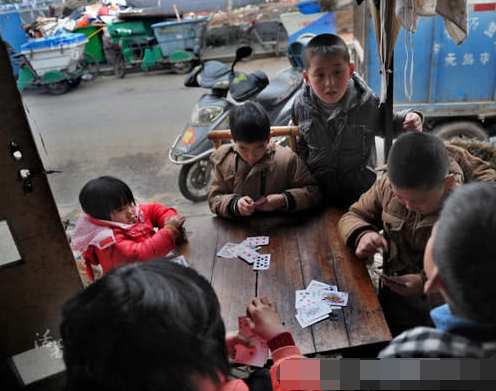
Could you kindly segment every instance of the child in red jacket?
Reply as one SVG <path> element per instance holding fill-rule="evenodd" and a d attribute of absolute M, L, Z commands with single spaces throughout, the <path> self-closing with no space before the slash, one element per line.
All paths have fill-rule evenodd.
<path fill-rule="evenodd" d="M 248 323 L 253 333 L 266 340 L 274 362 L 269 374 L 263 369 L 256 372 L 246 380 L 230 380 L 229 356 L 234 357 L 237 345 L 249 346 L 254 343 L 239 333 L 231 333 L 226 337 L 224 322 L 221 317 L 219 301 L 210 283 L 194 269 L 170 262 L 153 261 L 143 264 L 131 264 L 114 270 L 66 302 L 62 310 L 63 319 L 60 330 L 64 346 L 63 352 L 66 369 L 67 389 L 73 391 L 132 391 L 155 390 L 194 391 L 237 391 L 262 390 L 286 391 L 277 379 L 277 369 L 284 360 L 304 358 L 289 332 L 285 330 L 275 304 L 266 298 L 254 298 L 247 307 Z M 298 379 L 299 373 L 295 373 L 293 379 Z"/>
<path fill-rule="evenodd" d="M 113 268 L 135 262 L 144 262 L 163 257 L 173 249 L 178 241 L 184 238 L 183 224 L 186 218 L 178 215 L 175 209 L 155 204 L 137 205 L 129 187 L 122 181 L 116 178 L 108 176 L 103 176 L 89 181 L 82 189 L 79 195 L 79 200 L 84 213 L 78 219 L 71 241 L 71 245 L 74 250 L 80 251 L 85 262 L 86 270 L 91 280 L 95 280 Z M 159 227 L 158 231 L 154 231 L 154 227 Z"/>

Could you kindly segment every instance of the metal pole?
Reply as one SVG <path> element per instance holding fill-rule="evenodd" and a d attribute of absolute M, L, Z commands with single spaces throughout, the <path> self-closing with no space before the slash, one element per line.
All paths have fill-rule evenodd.
<path fill-rule="evenodd" d="M 386 98 L 383 109 L 384 111 L 385 127 L 384 150 L 384 161 L 387 162 L 389 152 L 392 145 L 393 133 L 393 101 L 394 79 L 394 50 L 391 55 L 391 63 L 389 68 L 387 69 L 388 75 Z"/>

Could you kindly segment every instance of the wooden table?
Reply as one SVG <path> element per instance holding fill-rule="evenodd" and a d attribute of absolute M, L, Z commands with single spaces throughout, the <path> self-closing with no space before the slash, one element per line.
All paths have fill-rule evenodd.
<path fill-rule="evenodd" d="M 328 208 L 317 213 L 253 218 L 240 220 L 224 219 L 212 216 L 189 217 L 186 222 L 189 241 L 175 251 L 184 255 L 189 265 L 197 270 L 211 282 L 218 296 L 227 331 L 237 330 L 237 317 L 245 314 L 247 304 L 252 298 L 266 296 L 276 301 L 281 317 L 303 354 L 313 354 L 391 340 L 391 336 L 364 262 L 356 258 L 351 250 L 345 246 L 337 230 L 337 224 L 343 212 L 333 208 Z M 325 320 L 303 330 L 295 318 L 295 290 L 304 289 L 312 279 L 339 286 L 338 290 L 350 293 L 348 306 L 341 310 L 334 311 L 338 316 L 337 320 Z M 247 236 L 270 235 L 270 243 L 258 252 L 271 254 L 271 270 L 253 271 L 252 266 L 240 259 L 226 259 L 215 256 L 227 241 L 241 243 Z"/>

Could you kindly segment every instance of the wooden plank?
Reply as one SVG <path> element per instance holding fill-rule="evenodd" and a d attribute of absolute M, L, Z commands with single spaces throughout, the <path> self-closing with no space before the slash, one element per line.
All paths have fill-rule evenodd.
<path fill-rule="evenodd" d="M 326 215 L 322 210 L 319 213 L 309 218 L 302 224 L 295 227 L 297 238 L 299 256 L 302 266 L 305 288 L 313 279 L 337 286 L 337 278 L 328 237 L 326 219 Z M 323 352 L 333 350 L 346 348 L 350 346 L 347 330 L 346 326 L 344 322 L 343 310 L 335 310 L 334 313 L 339 319 L 333 321 L 328 319 L 311 326 L 317 352 Z"/>
<path fill-rule="evenodd" d="M 214 266 L 218 237 L 217 229 L 207 229 L 212 223 L 212 216 L 199 216 L 186 218 L 185 227 L 188 237 L 188 241 L 180 246 L 175 252 L 176 255 L 183 254 L 190 267 L 194 268 L 210 282 L 212 281 L 212 275 Z"/>
<path fill-rule="evenodd" d="M 391 340 L 391 335 L 380 305 L 363 260 L 358 259 L 352 251 L 344 244 L 337 227 L 342 212 L 330 207 L 326 212 L 327 228 L 339 290 L 350 292 L 348 306 L 342 310 L 351 347 Z"/>
<path fill-rule="evenodd" d="M 257 296 L 261 297 L 266 296 L 275 301 L 282 319 L 287 330 L 291 332 L 297 345 L 304 354 L 316 354 L 315 346 L 310 328 L 302 329 L 295 317 L 295 290 L 304 289 L 301 262 L 299 257 L 296 236 L 296 230 L 293 218 L 282 218 L 272 217 L 258 220 L 258 228 L 257 235 L 266 235 L 270 236 L 269 246 L 264 246 L 259 253 L 271 253 L 271 269 L 258 272 L 258 283 Z"/>
<path fill-rule="evenodd" d="M 220 302 L 222 316 L 226 327 L 226 331 L 234 331 L 238 330 L 237 318 L 246 314 L 246 308 L 248 304 L 256 295 L 256 274 L 253 270 L 251 265 L 240 259 L 227 259 L 216 256 L 213 272 L 212 284 L 216 292 Z M 252 236 L 255 232 L 250 225 L 249 220 L 229 220 L 216 217 L 210 217 L 210 224 L 206 225 L 202 228 L 207 231 L 218 230 L 218 235 L 217 248 L 215 253 L 221 249 L 226 242 L 240 243 L 248 236 Z M 199 242 L 200 248 L 204 247 Z"/>

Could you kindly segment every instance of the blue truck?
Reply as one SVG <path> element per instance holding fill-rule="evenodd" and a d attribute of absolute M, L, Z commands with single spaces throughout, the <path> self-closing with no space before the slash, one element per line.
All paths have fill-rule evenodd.
<path fill-rule="evenodd" d="M 410 100 L 405 92 L 405 82 L 410 88 L 410 67 L 407 68 L 407 80 L 405 81 L 404 72 L 407 55 L 405 47 L 405 28 L 401 29 L 394 48 L 394 86 L 393 93 L 395 110 L 410 108 L 420 110 L 425 116 L 424 128 L 437 134 L 444 139 L 450 139 L 455 137 L 474 138 L 485 140 L 496 135 L 496 1 L 468 1 L 469 12 L 468 17 L 469 31 L 467 39 L 458 47 L 449 37 L 443 20 L 440 16 L 419 18 L 418 30 L 413 36 L 413 90 L 406 90 L 411 95 Z M 375 30 L 367 7 L 359 6 L 354 9 L 355 62 L 359 71 L 376 94 L 380 94 L 380 71 Z M 412 54 L 409 50 L 408 55 L 410 63 Z"/>

